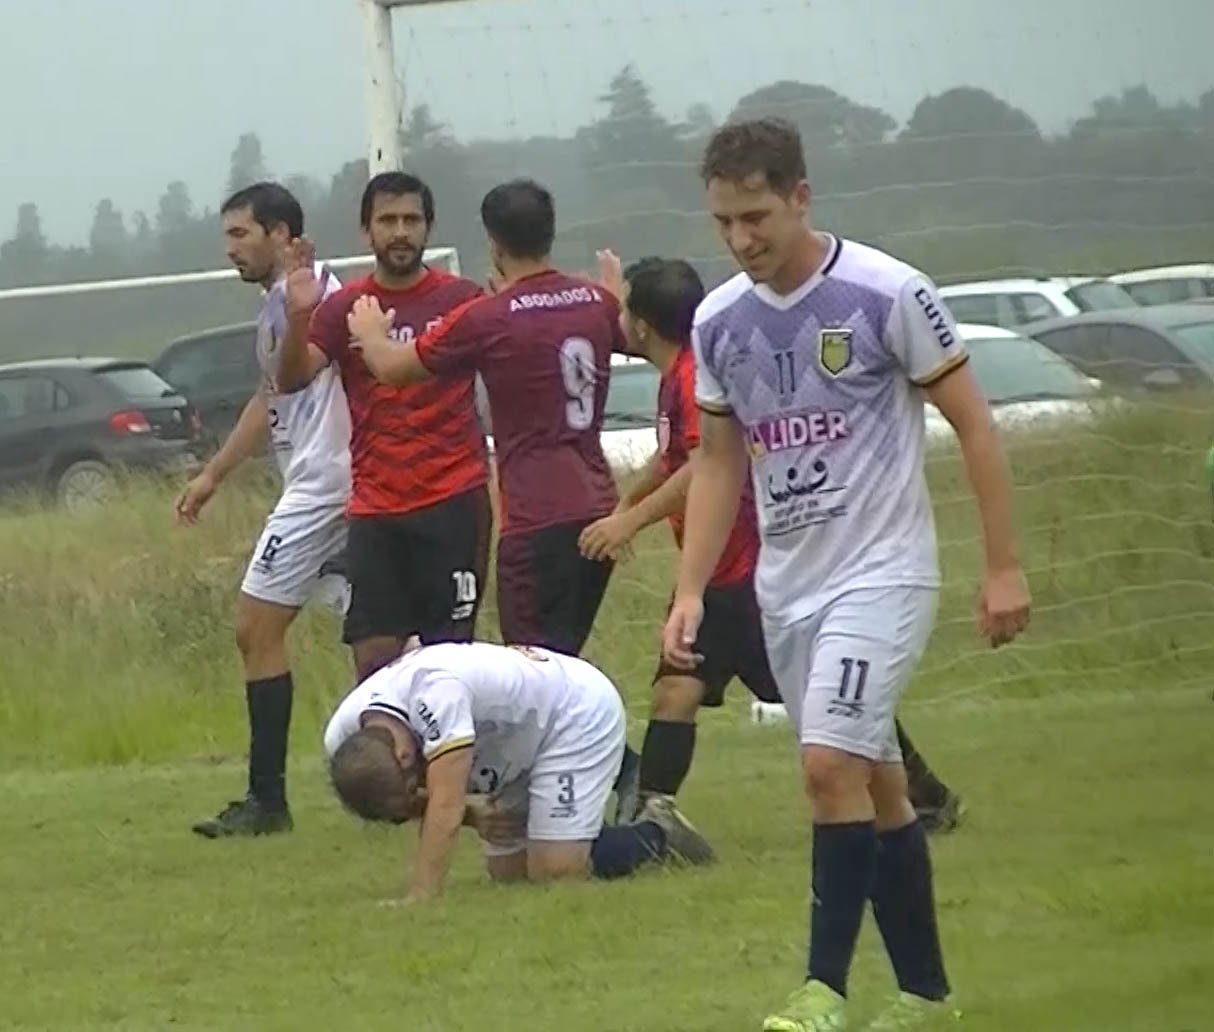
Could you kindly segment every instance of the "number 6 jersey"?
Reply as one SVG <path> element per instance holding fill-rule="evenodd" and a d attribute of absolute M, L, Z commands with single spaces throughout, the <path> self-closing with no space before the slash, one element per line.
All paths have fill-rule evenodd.
<path fill-rule="evenodd" d="M 616 488 L 600 441 L 613 350 L 624 351 L 617 301 L 597 286 L 553 269 L 515 281 L 500 294 L 473 301 L 451 313 L 440 325 L 417 341 L 418 358 L 432 374 L 444 376 L 479 372 L 487 391 L 501 484 L 501 534 L 508 535 L 595 518 L 611 511 L 617 502 Z"/>

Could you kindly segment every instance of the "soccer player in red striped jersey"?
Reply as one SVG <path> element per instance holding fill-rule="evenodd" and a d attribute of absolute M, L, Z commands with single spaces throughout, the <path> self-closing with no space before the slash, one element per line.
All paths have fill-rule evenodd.
<path fill-rule="evenodd" d="M 619 496 L 600 442 L 612 352 L 625 350 L 617 300 L 596 283 L 564 274 L 551 265 L 550 254 L 555 234 L 555 210 L 550 192 L 532 180 L 516 180 L 495 186 L 483 199 L 481 213 L 500 286 L 496 294 L 469 302 L 411 345 L 395 348 L 380 328 L 387 320 L 370 298 L 359 303 L 369 310 L 367 330 L 356 345 L 379 380 L 391 384 L 428 383 L 480 373 L 488 396 L 500 485 L 500 538 L 497 555 L 497 591 L 502 634 L 506 644 L 542 645 L 556 652 L 578 655 L 588 637 L 612 571 L 612 561 L 587 559 L 579 552 L 578 539 L 584 527 L 614 510 Z M 625 772 L 632 777 L 636 754 L 625 756 Z M 623 789 L 621 807 L 636 806 Z"/>
<path fill-rule="evenodd" d="M 619 556 L 639 531 L 666 518 L 678 543 L 681 547 L 684 503 L 691 472 L 689 461 L 699 442 L 699 415 L 695 400 L 695 362 L 690 340 L 693 315 L 705 292 L 697 271 L 688 262 L 647 257 L 621 274 L 618 258 L 608 252 L 602 257 L 604 285 L 623 296 L 623 325 L 630 353 L 644 357 L 659 370 L 657 454 L 614 512 L 586 528 L 579 541 L 584 554 L 592 558 Z M 705 618 L 695 647 L 701 661 L 689 672 L 660 661 L 654 680 L 653 705 L 641 756 L 639 805 L 656 796 L 672 803 L 690 769 L 695 746 L 696 718 L 700 706 L 720 707 L 726 687 L 736 675 L 759 700 L 777 702 L 780 696 L 768 663 L 753 582 L 759 545 L 753 497 L 744 497 L 728 541 L 705 594 Z"/>
<path fill-rule="evenodd" d="M 360 679 L 397 656 L 414 633 L 425 643 L 471 640 L 486 572 L 491 525 L 486 444 L 475 410 L 473 373 L 405 386 L 387 386 L 376 379 L 353 344 L 370 311 L 365 299 L 375 300 L 376 326 L 390 348 L 412 351 L 413 342 L 453 310 L 482 294 L 474 282 L 423 265 L 423 256 L 435 215 L 433 195 L 425 182 L 402 172 L 385 172 L 370 179 L 361 201 L 361 222 L 377 261 L 373 273 L 321 302 L 307 263 L 288 277 L 288 306 L 293 329 L 283 357 L 281 377 L 286 384 L 302 385 L 331 363 L 340 371 L 350 408 L 352 481 L 346 563 L 352 591 L 344 638 L 354 645 Z"/>

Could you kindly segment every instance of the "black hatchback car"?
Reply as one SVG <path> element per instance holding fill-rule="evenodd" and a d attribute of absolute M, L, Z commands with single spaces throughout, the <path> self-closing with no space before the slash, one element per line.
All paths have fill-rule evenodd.
<path fill-rule="evenodd" d="M 155 372 L 187 399 L 200 416 L 205 447 L 208 452 L 218 447 L 234 427 L 244 407 L 258 387 L 260 376 L 256 355 L 256 323 L 246 322 L 186 335 L 170 342 L 151 364 Z"/>
<path fill-rule="evenodd" d="M 199 419 L 190 404 L 143 362 L 106 358 L 60 358 L 0 365 L 0 489 L 32 489 L 71 507 L 104 499 L 112 492 L 116 472 L 121 468 L 182 474 L 198 468 Z"/>

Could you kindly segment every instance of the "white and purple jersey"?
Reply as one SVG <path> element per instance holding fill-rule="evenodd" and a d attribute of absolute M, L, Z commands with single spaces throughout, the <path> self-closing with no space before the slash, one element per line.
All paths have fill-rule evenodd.
<path fill-rule="evenodd" d="M 257 318 L 257 357 L 262 376 L 262 389 L 269 409 L 271 445 L 283 479 L 283 493 L 275 511 L 284 512 L 345 505 L 349 497 L 351 480 L 349 447 L 350 431 L 349 411 L 339 374 L 333 365 L 327 366 L 301 390 L 287 393 L 279 390 L 277 379 L 281 343 L 287 330 L 285 306 L 285 278 L 281 278 L 265 292 Z M 330 270 L 317 263 L 316 274 L 324 285 L 326 298 L 342 286 Z"/>
<path fill-rule="evenodd" d="M 710 293 L 696 311 L 693 341 L 697 362 L 697 402 L 706 412 L 735 414 L 747 434 L 762 541 L 755 589 L 766 617 L 789 624 L 813 614 L 842 593 L 859 587 L 939 586 L 935 529 L 924 473 L 925 437 L 922 389 L 967 360 L 962 338 L 931 282 L 917 270 L 874 248 L 834 238 L 821 269 L 792 293 L 782 296 L 740 274 Z"/>

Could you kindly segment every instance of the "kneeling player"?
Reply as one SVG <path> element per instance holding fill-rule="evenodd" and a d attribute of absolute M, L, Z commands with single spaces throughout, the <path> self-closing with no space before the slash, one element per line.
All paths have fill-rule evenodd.
<path fill-rule="evenodd" d="M 689 337 L 695 311 L 705 292 L 696 270 L 686 261 L 648 258 L 633 265 L 622 275 L 615 255 L 604 254 L 603 284 L 623 294 L 622 321 L 630 352 L 644 357 L 660 371 L 657 454 L 635 486 L 626 493 L 615 513 L 589 526 L 581 536 L 581 548 L 589 558 L 613 558 L 645 527 L 668 518 L 681 546 L 684 503 L 691 472 L 689 457 L 699 442 L 699 421 L 694 395 L 695 365 Z M 780 699 L 768 662 L 753 581 L 758 552 L 758 538 L 753 498 L 745 498 L 723 554 L 704 597 L 704 620 L 695 649 L 702 658 L 693 671 L 679 670 L 662 661 L 655 676 L 653 710 L 644 741 L 640 775 L 640 801 L 656 797 L 673 798 L 688 774 L 694 751 L 698 707 L 722 705 L 726 685 L 737 675 L 758 699 L 773 703 Z"/>
<path fill-rule="evenodd" d="M 709 848 L 665 800 L 652 800 L 634 824 L 603 827 L 603 814 L 625 745 L 625 714 L 617 689 L 605 675 L 583 660 L 536 648 L 510 647 L 479 643 L 422 646 L 374 674 L 350 693 L 331 718 L 324 737 L 331 779 L 341 801 L 362 819 L 400 823 L 422 816 L 421 838 L 408 898 L 423 900 L 441 893 L 461 826 L 474 825 L 483 837 L 490 876 L 499 881 L 624 876 L 647 864 L 671 857 L 696 863 Z M 517 815 L 518 834 L 500 834 L 500 813 Z M 492 806 L 469 807 L 469 793 L 487 794 Z"/>

